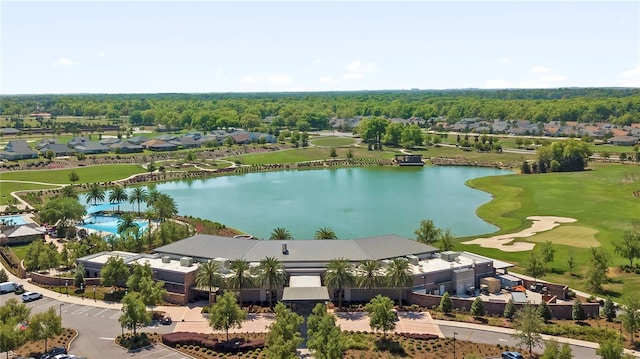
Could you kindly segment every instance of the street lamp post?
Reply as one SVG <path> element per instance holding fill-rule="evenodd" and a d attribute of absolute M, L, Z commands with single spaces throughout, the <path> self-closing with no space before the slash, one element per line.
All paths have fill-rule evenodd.
<path fill-rule="evenodd" d="M 68 293 L 68 280 L 66 280 L 65 283 L 66 293 L 67 297 L 69 296 Z"/>
<path fill-rule="evenodd" d="M 65 303 L 61 303 L 60 305 L 59 303 L 59 315 L 62 323 L 62 314 L 61 309 L 64 304 Z"/>
<path fill-rule="evenodd" d="M 95 301 L 96 303 L 96 286 L 94 283 L 93 288 L 94 303 Z"/>
<path fill-rule="evenodd" d="M 423 285 L 425 293 L 426 294 L 427 294 L 426 287 L 426 279 L 425 275 L 422 275 L 421 277 L 423 281 Z"/>
<path fill-rule="evenodd" d="M 453 334 L 453 351 L 454 359 L 456 359 L 456 336 L 458 333 L 454 331 Z"/>
<path fill-rule="evenodd" d="M 81 283 L 80 285 L 80 289 L 82 297 L 82 300 L 84 300 L 84 283 Z"/>

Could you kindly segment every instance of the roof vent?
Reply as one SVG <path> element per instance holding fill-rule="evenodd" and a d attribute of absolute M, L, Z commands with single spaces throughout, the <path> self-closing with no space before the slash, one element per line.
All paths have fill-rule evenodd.
<path fill-rule="evenodd" d="M 162 263 L 170 263 L 170 257 L 168 256 L 163 256 L 162 259 Z"/>
<path fill-rule="evenodd" d="M 289 251 L 288 250 L 287 245 L 288 244 L 284 243 L 282 245 L 282 254 L 287 255 L 288 255 Z"/>
<path fill-rule="evenodd" d="M 180 265 L 184 267 L 190 267 L 193 263 L 193 258 L 191 257 L 181 257 L 180 260 Z"/>

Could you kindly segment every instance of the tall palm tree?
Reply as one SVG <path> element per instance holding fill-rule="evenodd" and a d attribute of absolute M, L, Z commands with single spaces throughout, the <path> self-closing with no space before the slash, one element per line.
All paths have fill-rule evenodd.
<path fill-rule="evenodd" d="M 108 199 L 110 203 L 118 203 L 117 211 L 120 212 L 120 202 L 124 202 L 128 199 L 128 195 L 125 189 L 121 186 L 115 186 L 111 191 L 109 195 Z"/>
<path fill-rule="evenodd" d="M 157 218 L 157 214 L 154 208 L 151 207 L 147 208 L 147 209 L 143 215 L 143 218 L 147 220 L 148 221 L 148 225 L 146 231 L 147 231 L 148 249 L 150 252 L 152 249 L 152 226 L 151 222 L 155 219 Z"/>
<path fill-rule="evenodd" d="M 105 193 L 103 188 L 97 183 L 93 183 L 89 186 L 89 191 L 86 193 L 85 197 L 87 202 L 89 202 L 93 201 L 95 206 L 96 204 L 97 206 L 97 201 L 101 201 L 100 202 L 104 201 L 105 197 Z"/>
<path fill-rule="evenodd" d="M 250 266 L 248 261 L 241 259 L 230 261 L 230 268 L 232 276 L 228 278 L 229 285 L 230 287 L 239 291 L 238 299 L 241 307 L 242 305 L 242 289 L 249 287 L 253 285 L 253 277 L 249 274 Z"/>
<path fill-rule="evenodd" d="M 207 262 L 200 264 L 196 274 L 196 285 L 199 287 L 209 287 L 209 302 L 211 305 L 211 295 L 213 287 L 219 287 L 223 285 L 224 279 L 221 272 L 221 268 L 219 263 L 211 260 Z"/>
<path fill-rule="evenodd" d="M 341 310 L 342 298 L 342 293 L 345 287 L 353 284 L 355 280 L 349 260 L 344 258 L 340 258 L 336 259 L 333 259 L 328 262 L 326 271 L 324 275 L 325 284 L 329 287 L 339 290 L 338 301 L 338 306 Z"/>
<path fill-rule="evenodd" d="M 337 239 L 335 232 L 331 229 L 327 227 L 323 227 L 319 229 L 315 232 L 314 240 L 315 239 Z"/>
<path fill-rule="evenodd" d="M 178 213 L 177 205 L 174 199 L 168 195 L 161 193 L 158 197 L 153 204 L 158 217 L 160 220 L 162 222 L 168 218 L 172 217 Z"/>
<path fill-rule="evenodd" d="M 135 187 L 129 196 L 129 202 L 130 204 L 137 203 L 138 207 L 138 215 L 140 215 L 140 203 L 142 202 L 146 202 L 147 200 L 147 194 L 146 190 L 142 187 Z"/>
<path fill-rule="evenodd" d="M 138 227 L 138 224 L 136 223 L 132 214 L 128 212 L 124 213 L 123 213 L 117 223 L 117 233 L 121 236 L 131 228 L 136 227 Z"/>
<path fill-rule="evenodd" d="M 402 290 L 407 287 L 411 285 L 413 278 L 410 265 L 408 260 L 404 258 L 394 258 L 389 265 L 387 269 L 386 277 L 389 285 L 398 289 L 399 305 L 402 308 Z"/>
<path fill-rule="evenodd" d="M 158 199 L 161 194 L 155 187 L 151 188 L 150 188 L 148 193 L 147 194 L 147 199 L 146 197 L 147 205 L 148 206 L 153 206 L 154 204 Z"/>
<path fill-rule="evenodd" d="M 358 287 L 363 288 L 367 288 L 369 291 L 370 298 L 372 294 L 372 289 L 381 286 L 383 279 L 380 274 L 380 271 L 382 267 L 380 262 L 375 260 L 366 260 L 361 262 L 358 268 L 358 273 L 356 277 L 356 283 Z"/>
<path fill-rule="evenodd" d="M 279 227 L 277 227 L 272 231 L 269 239 L 272 240 L 286 240 L 293 239 L 293 238 L 289 230 L 285 228 Z"/>
<path fill-rule="evenodd" d="M 272 307 L 272 294 L 274 287 L 285 284 L 286 275 L 284 271 L 284 268 L 278 259 L 274 257 L 267 257 L 260 261 L 259 270 L 260 272 L 259 277 L 259 281 L 262 285 L 267 284 L 269 289 L 269 306 Z M 276 291 L 277 294 L 277 288 Z"/>

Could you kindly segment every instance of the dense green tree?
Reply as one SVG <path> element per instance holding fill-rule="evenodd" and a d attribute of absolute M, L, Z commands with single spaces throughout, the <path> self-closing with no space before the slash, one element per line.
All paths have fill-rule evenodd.
<path fill-rule="evenodd" d="M 271 359 L 292 359 L 297 358 L 297 347 L 303 340 L 299 328 L 300 325 L 304 323 L 304 319 L 300 316 L 292 311 L 280 302 L 275 307 L 275 319 L 269 327 L 266 339 L 266 349 L 267 357 Z"/>
<path fill-rule="evenodd" d="M 227 278 L 229 287 L 238 291 L 238 297 L 240 305 L 242 306 L 242 298 L 241 294 L 243 289 L 254 286 L 255 282 L 253 277 L 250 272 L 251 267 L 248 261 L 242 259 L 238 259 L 230 262 L 230 266 L 231 276 Z"/>
<path fill-rule="evenodd" d="M 546 265 L 548 265 L 552 262 L 553 262 L 555 256 L 556 250 L 553 246 L 553 243 L 550 241 L 545 241 L 541 246 L 540 250 L 542 258 Z"/>
<path fill-rule="evenodd" d="M 121 257 L 112 256 L 108 258 L 101 270 L 101 281 L 104 286 L 120 286 L 125 283 L 130 274 L 129 268 Z"/>
<path fill-rule="evenodd" d="M 634 343 L 634 334 L 640 327 L 640 299 L 634 295 L 630 295 L 625 297 L 623 301 L 624 305 L 623 308 L 623 312 L 620 314 L 620 318 L 625 329 L 630 335 L 630 343 Z"/>
<path fill-rule="evenodd" d="M 534 306 L 526 305 L 516 313 L 514 324 L 515 333 L 512 335 L 515 339 L 519 340 L 519 344 L 528 347 L 530 357 L 532 353 L 532 348 L 542 342 L 541 332 L 544 324 L 543 320 L 538 311 Z"/>
<path fill-rule="evenodd" d="M 27 321 L 31 315 L 31 308 L 24 303 L 20 303 L 14 298 L 9 298 L 0 308 L 0 323 L 11 323 L 14 325 Z"/>
<path fill-rule="evenodd" d="M 334 158 L 336 158 L 338 155 L 336 150 L 335 147 L 331 147 L 329 153 L 329 157 Z"/>
<path fill-rule="evenodd" d="M 606 298 L 603 308 L 602 313 L 608 322 L 612 322 L 616 317 L 617 315 L 615 306 L 610 296 Z"/>
<path fill-rule="evenodd" d="M 75 199 L 68 197 L 56 197 L 48 201 L 40 211 L 40 218 L 43 222 L 53 224 L 60 223 L 59 225 L 63 227 L 67 227 L 70 221 L 80 221 L 86 213 L 86 208 Z"/>
<path fill-rule="evenodd" d="M 546 321 L 547 321 L 551 320 L 553 315 L 551 310 L 549 306 L 546 301 L 543 300 L 538 306 L 539 315 Z"/>
<path fill-rule="evenodd" d="M 272 240 L 286 240 L 293 239 L 293 238 L 289 230 L 285 228 L 279 227 L 277 227 L 272 231 L 269 239 Z"/>
<path fill-rule="evenodd" d="M 404 124 L 397 122 L 393 122 L 388 124 L 384 135 L 382 139 L 382 142 L 387 145 L 396 147 L 399 146 L 402 140 L 402 136 L 404 128 Z"/>
<path fill-rule="evenodd" d="M 546 275 L 547 269 L 544 260 L 539 252 L 535 251 L 531 251 L 528 256 L 526 261 L 525 266 L 524 274 L 532 277 L 537 281 L 537 279 L 542 277 Z"/>
<path fill-rule="evenodd" d="M 277 296 L 277 287 L 284 284 L 286 276 L 283 266 L 277 258 L 273 257 L 267 257 L 260 261 L 260 264 L 258 268 L 259 272 L 259 282 L 263 285 L 267 284 L 269 293 L 268 297 L 269 307 L 272 307 L 272 298 Z"/>
<path fill-rule="evenodd" d="M 390 122 L 385 119 L 377 117 L 372 118 L 368 118 L 361 121 L 360 122 L 357 127 L 357 131 L 364 140 L 368 142 L 373 149 L 382 150 L 382 139 Z"/>
<path fill-rule="evenodd" d="M 151 323 L 151 313 L 147 312 L 145 304 L 140 293 L 134 291 L 126 294 L 122 299 L 122 314 L 119 318 L 119 321 L 122 327 L 132 329 L 134 336 L 137 334 L 137 329 L 138 325 L 147 325 Z"/>
<path fill-rule="evenodd" d="M 557 164 L 555 166 L 557 171 L 581 171 L 586 168 L 588 159 L 593 153 L 586 142 L 570 139 L 565 141 L 553 142 L 551 145 L 538 148 L 538 161 L 543 164 L 544 164 L 545 168 L 551 168 L 551 162 L 556 160 Z"/>
<path fill-rule="evenodd" d="M 383 338 L 386 338 L 386 332 L 395 329 L 396 325 L 396 315 L 393 310 L 393 301 L 388 297 L 377 295 L 376 297 L 372 298 L 366 306 L 366 310 L 369 316 L 369 324 L 372 330 L 376 331 L 379 330 L 383 332 Z"/>
<path fill-rule="evenodd" d="M 133 264 L 130 270 L 130 274 L 126 280 L 126 285 L 129 289 L 134 291 L 141 292 L 143 278 L 153 278 L 153 270 L 148 261 L 143 264 L 135 263 Z"/>
<path fill-rule="evenodd" d="M 159 220 L 163 222 L 167 219 L 177 215 L 178 211 L 178 207 L 173 198 L 168 195 L 164 194 L 159 194 L 155 200 L 154 200 L 152 205 Z"/>
<path fill-rule="evenodd" d="M 586 274 L 587 288 L 597 293 L 601 293 L 603 289 L 602 285 L 607 281 L 607 275 L 609 263 L 609 257 L 602 249 L 593 247 L 591 249 L 591 256 L 588 269 Z"/>
<path fill-rule="evenodd" d="M 478 297 L 476 297 L 471 306 L 470 311 L 471 315 L 475 317 L 485 316 L 485 310 L 482 298 Z"/>
<path fill-rule="evenodd" d="M 596 354 L 600 355 L 601 359 L 631 359 L 631 357 L 624 355 L 624 346 L 621 340 L 613 341 L 604 340 L 599 343 L 599 347 L 596 351 Z"/>
<path fill-rule="evenodd" d="M 612 243 L 615 252 L 624 258 L 629 260 L 630 264 L 630 267 L 633 267 L 633 260 L 640 257 L 640 232 L 626 231 L 621 239 L 614 240 Z"/>
<path fill-rule="evenodd" d="M 334 231 L 330 228 L 326 227 L 322 227 L 315 232 L 314 239 L 337 239 L 337 237 Z"/>
<path fill-rule="evenodd" d="M 514 304 L 513 299 L 510 298 L 507 303 L 503 312 L 503 316 L 511 320 L 514 316 L 516 313 L 516 309 Z"/>
<path fill-rule="evenodd" d="M 386 272 L 386 279 L 388 284 L 398 290 L 398 294 L 399 306 L 402 307 L 402 294 L 404 289 L 412 285 L 413 277 L 409 261 L 407 259 L 399 257 L 400 258 L 394 258 L 388 266 Z"/>
<path fill-rule="evenodd" d="M 40 340 L 44 340 L 44 347 L 46 353 L 48 350 L 47 341 L 57 335 L 61 334 L 63 330 L 60 317 L 54 308 L 50 307 L 47 311 L 35 314 L 30 317 L 26 335 L 30 339 L 35 341 Z"/>
<path fill-rule="evenodd" d="M 73 170 L 69 173 L 68 177 L 70 182 L 73 184 L 79 181 L 81 179 L 75 170 Z"/>
<path fill-rule="evenodd" d="M 203 288 L 208 288 L 209 296 L 209 300 L 211 303 L 211 295 L 214 287 L 222 287 L 224 282 L 224 278 L 222 274 L 222 269 L 219 263 L 210 259 L 209 261 L 200 264 L 197 271 L 196 276 L 196 286 Z"/>
<path fill-rule="evenodd" d="M 453 234 L 450 229 L 446 229 L 441 233 L 440 238 L 438 244 L 438 248 L 442 251 L 452 251 L 455 247 Z"/>
<path fill-rule="evenodd" d="M 384 277 L 381 272 L 382 266 L 380 262 L 376 260 L 366 260 L 361 262 L 357 269 L 356 278 L 355 277 L 356 285 L 360 288 L 364 288 L 368 289 L 370 298 L 372 293 L 373 288 L 379 287 L 383 282 Z"/>
<path fill-rule="evenodd" d="M 6 352 L 6 358 L 9 359 L 9 352 L 14 350 L 21 346 L 25 341 L 25 337 L 24 332 L 17 327 L 16 323 L 10 322 L 0 322 L 0 352 Z"/>
<path fill-rule="evenodd" d="M 442 231 L 436 227 L 432 220 L 424 220 L 420 222 L 420 227 L 414 232 L 416 236 L 416 241 L 426 244 L 434 244 L 440 239 Z"/>
<path fill-rule="evenodd" d="M 4 268 L 1 268 L 0 271 L 0 283 L 8 281 L 8 276 Z"/>
<path fill-rule="evenodd" d="M 355 277 L 353 274 L 351 265 L 349 260 L 344 258 L 340 258 L 336 259 L 333 259 L 328 262 L 324 276 L 325 285 L 333 289 L 338 289 L 338 308 L 341 309 L 344 288 L 351 285 L 355 282 Z"/>
<path fill-rule="evenodd" d="M 78 288 L 84 287 L 85 283 L 84 272 L 84 266 L 80 263 L 78 265 L 75 270 L 74 277 L 74 285 L 77 289 Z"/>
<path fill-rule="evenodd" d="M 132 191 L 129 196 L 129 203 L 134 204 L 132 203 L 137 203 L 138 207 L 138 215 L 140 215 L 140 203 L 143 203 L 147 201 L 147 192 L 144 187 L 135 187 Z"/>
<path fill-rule="evenodd" d="M 569 272 L 572 276 L 573 272 L 573 268 L 574 269 L 576 264 L 575 259 L 575 253 L 572 248 L 568 251 L 567 263 L 569 267 Z"/>
<path fill-rule="evenodd" d="M 98 201 L 103 202 L 105 199 L 105 192 L 103 188 L 97 183 L 92 183 L 89 187 L 89 191 L 86 193 L 85 198 L 87 202 L 94 202 L 94 206 L 95 204 L 96 206 Z"/>
<path fill-rule="evenodd" d="M 64 186 L 60 191 L 60 195 L 63 197 L 67 197 L 72 198 L 77 200 L 78 199 L 78 195 L 74 186 L 70 185 L 66 185 L 68 186 Z"/>
<path fill-rule="evenodd" d="M 323 303 L 317 303 L 307 321 L 307 347 L 313 351 L 314 358 L 323 359 L 329 359 L 342 358 L 345 347 L 344 338 L 341 334 L 340 326 L 337 326 L 335 317 L 327 312 Z"/>
<path fill-rule="evenodd" d="M 558 342 L 554 340 L 550 340 L 546 342 L 545 349 L 541 358 L 542 359 L 570 359 L 573 357 L 570 345 L 568 343 L 564 343 L 561 347 Z"/>
<path fill-rule="evenodd" d="M 215 330 L 224 330 L 226 334 L 226 340 L 229 341 L 229 328 L 236 328 L 240 329 L 242 327 L 242 323 L 247 317 L 247 312 L 240 307 L 236 302 L 235 296 L 230 292 L 225 292 L 219 300 L 211 306 L 209 313 L 209 325 Z"/>
<path fill-rule="evenodd" d="M 586 319 L 586 314 L 583 307 L 582 302 L 578 299 L 576 299 L 573 304 L 572 309 L 572 319 L 576 321 L 580 321 Z"/>

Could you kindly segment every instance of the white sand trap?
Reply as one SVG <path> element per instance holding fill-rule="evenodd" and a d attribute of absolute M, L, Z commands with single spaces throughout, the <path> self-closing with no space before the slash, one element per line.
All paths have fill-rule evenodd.
<path fill-rule="evenodd" d="M 485 248 L 495 248 L 507 252 L 511 252 L 528 251 L 533 249 L 536 243 L 522 242 L 513 242 L 515 238 L 526 238 L 534 235 L 538 233 L 550 230 L 558 226 L 562 223 L 571 223 L 576 222 L 576 219 L 563 217 L 545 216 L 531 216 L 526 218 L 532 221 L 532 225 L 528 228 L 516 233 L 500 235 L 487 238 L 479 238 L 469 241 L 463 242 L 463 244 L 477 244 Z"/>

